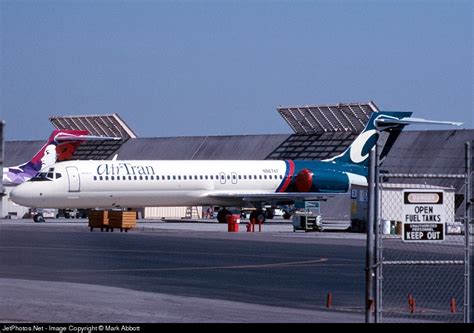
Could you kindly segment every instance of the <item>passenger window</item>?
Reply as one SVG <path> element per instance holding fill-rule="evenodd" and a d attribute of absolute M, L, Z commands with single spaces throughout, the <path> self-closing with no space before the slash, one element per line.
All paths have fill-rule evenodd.
<path fill-rule="evenodd" d="M 195 174 L 194 179 L 197 180 L 198 178 L 197 174 L 196 176 Z"/>
<path fill-rule="evenodd" d="M 131 180 L 132 180 L 132 176 L 128 176 L 128 179 Z"/>
<path fill-rule="evenodd" d="M 173 176 L 173 180 L 176 180 L 176 176 Z"/>
<path fill-rule="evenodd" d="M 201 181 L 203 178 L 203 176 L 201 174 L 200 177 Z"/>
<path fill-rule="evenodd" d="M 126 176 L 124 176 L 123 175 L 122 180 L 126 180 Z"/>
<path fill-rule="evenodd" d="M 134 176 L 134 180 L 137 180 L 137 176 Z"/>
<path fill-rule="evenodd" d="M 232 177 L 235 181 L 236 178 L 236 175 L 232 175 Z"/>
<path fill-rule="evenodd" d="M 171 180 L 171 177 L 169 176 L 167 176 L 167 180 Z"/>
<path fill-rule="evenodd" d="M 100 180 L 102 181 L 103 180 L 103 176 L 100 176 L 99 179 Z"/>
<path fill-rule="evenodd" d="M 246 175 L 243 176 L 244 178 L 245 181 L 247 178 L 247 176 Z"/>
<path fill-rule="evenodd" d="M 93 179 L 95 182 L 97 180 L 97 176 L 94 176 Z"/>
<path fill-rule="evenodd" d="M 208 175 L 205 175 L 205 179 L 208 180 Z"/>
<path fill-rule="evenodd" d="M 267 179 L 267 175 L 264 175 L 264 179 L 266 180 Z"/>
<path fill-rule="evenodd" d="M 111 176 L 111 180 L 115 180 L 114 176 Z"/>
<path fill-rule="evenodd" d="M 213 175 L 210 175 L 210 179 L 213 180 Z"/>
<path fill-rule="evenodd" d="M 280 175 L 280 179 L 283 179 L 283 177 L 284 176 Z"/>
<path fill-rule="evenodd" d="M 109 179 L 109 177 L 107 176 L 105 176 L 105 180 L 108 181 Z"/>
<path fill-rule="evenodd" d="M 185 174 L 183 177 L 184 180 L 187 180 L 187 176 Z"/>

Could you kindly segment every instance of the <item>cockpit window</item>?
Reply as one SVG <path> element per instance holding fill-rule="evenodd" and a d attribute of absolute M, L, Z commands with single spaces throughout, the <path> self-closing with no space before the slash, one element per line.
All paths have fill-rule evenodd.
<path fill-rule="evenodd" d="M 33 181 L 52 181 L 56 179 L 58 179 L 62 177 L 62 174 L 60 173 L 55 173 L 53 168 L 51 168 L 47 171 L 49 172 L 40 172 L 30 180 Z"/>
<path fill-rule="evenodd" d="M 53 175 L 54 175 L 53 173 L 39 172 L 38 174 L 31 179 L 31 181 L 51 181 L 54 179 Z"/>

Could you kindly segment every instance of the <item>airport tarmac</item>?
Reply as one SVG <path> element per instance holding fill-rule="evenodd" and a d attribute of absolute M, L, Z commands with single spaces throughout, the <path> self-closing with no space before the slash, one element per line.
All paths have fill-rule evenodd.
<path fill-rule="evenodd" d="M 34 322 L 301 322 L 363 322 L 363 274 L 364 258 L 363 239 L 344 240 L 339 234 L 332 239 L 327 235 L 318 242 L 315 233 L 298 233 L 303 239 L 295 238 L 290 225 L 265 225 L 262 233 L 227 233 L 227 226 L 219 224 L 140 222 L 137 229 L 127 233 L 90 231 L 85 220 L 48 220 L 44 223 L 34 223 L 29 220 L 0 220 L 0 257 L 3 268 L 0 274 L 0 285 L 3 301 L 0 307 L 0 320 Z M 326 309 L 326 294 L 332 291 L 334 303 L 331 309 Z M 346 291 L 339 294 L 333 291 L 346 284 L 348 280 L 354 281 Z M 324 284 L 317 282 L 329 277 L 329 283 Z"/>
<path fill-rule="evenodd" d="M 241 227 L 238 233 L 227 233 L 227 225 L 214 223 L 139 221 L 137 228 L 127 233 L 90 231 L 85 220 L 48 220 L 44 223 L 34 223 L 29 220 L 0 220 L 0 288 L 3 301 L 0 305 L 0 322 L 125 322 L 132 323 L 249 322 L 284 323 L 364 322 L 365 254 L 365 234 L 339 232 L 293 232 L 291 224 L 285 223 L 264 224 L 262 232 L 248 233 Z M 332 306 L 326 307 L 328 293 L 332 294 Z"/>

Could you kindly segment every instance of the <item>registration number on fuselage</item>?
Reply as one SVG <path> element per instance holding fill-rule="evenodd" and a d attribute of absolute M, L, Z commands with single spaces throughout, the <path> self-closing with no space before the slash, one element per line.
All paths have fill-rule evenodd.
<path fill-rule="evenodd" d="M 271 174 L 276 173 L 278 173 L 278 169 L 270 169 L 266 168 L 268 169 L 262 169 L 263 173 Z"/>

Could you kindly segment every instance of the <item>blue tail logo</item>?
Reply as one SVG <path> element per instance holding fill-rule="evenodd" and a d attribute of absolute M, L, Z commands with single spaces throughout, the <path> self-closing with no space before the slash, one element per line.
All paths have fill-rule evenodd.
<path fill-rule="evenodd" d="M 403 118 L 410 117 L 412 113 L 410 112 L 374 112 L 369 119 L 365 128 L 347 149 L 341 154 L 324 161 L 330 161 L 338 163 L 348 163 L 367 167 L 369 163 L 368 159 L 370 150 L 374 147 L 378 139 L 378 132 L 389 132 L 389 137 L 386 143 L 390 143 L 390 147 L 384 148 L 384 151 L 389 149 L 402 129 L 405 125 L 392 126 L 388 128 L 381 128 L 377 125 L 377 121 L 382 120 L 399 120 Z"/>

